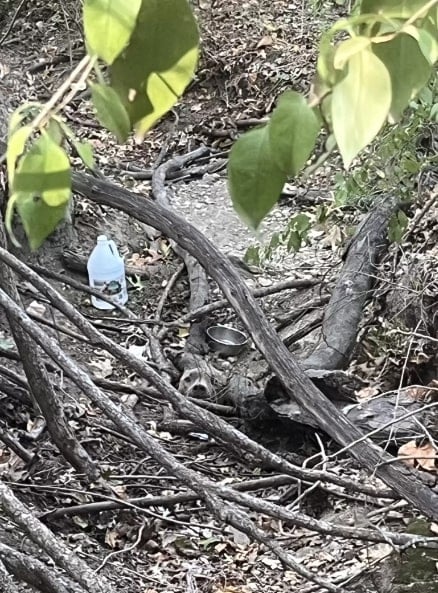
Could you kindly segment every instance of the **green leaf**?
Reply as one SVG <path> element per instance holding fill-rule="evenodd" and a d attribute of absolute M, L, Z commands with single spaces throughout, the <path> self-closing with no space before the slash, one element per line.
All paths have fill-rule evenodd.
<path fill-rule="evenodd" d="M 122 143 L 126 140 L 130 132 L 131 126 L 129 116 L 125 108 L 116 91 L 111 87 L 101 84 L 91 84 L 91 89 L 93 104 L 95 108 L 97 117 L 101 124 L 116 136 L 117 140 Z"/>
<path fill-rule="evenodd" d="M 421 51 L 426 59 L 430 65 L 434 64 L 438 58 L 438 40 L 436 34 L 435 37 L 427 31 L 423 29 L 419 29 L 413 25 L 404 27 L 404 32 L 409 35 L 413 37 L 417 42 Z"/>
<path fill-rule="evenodd" d="M 27 141 L 33 129 L 29 126 L 23 126 L 15 131 L 9 138 L 8 141 L 6 154 L 7 162 L 8 180 L 11 187 L 12 187 L 17 161 L 23 152 Z"/>
<path fill-rule="evenodd" d="M 61 126 L 57 120 L 52 118 L 49 122 L 45 129 L 45 131 L 56 144 L 59 145 L 61 144 L 64 138 L 63 130 Z"/>
<path fill-rule="evenodd" d="M 311 225 L 309 216 L 303 213 L 301 213 L 292 217 L 289 223 L 289 228 L 295 230 L 302 235 L 306 234 L 309 229 Z"/>
<path fill-rule="evenodd" d="M 32 251 L 38 249 L 44 241 L 56 228 L 60 221 L 64 219 L 68 203 L 67 201 L 57 206 L 50 206 L 40 198 L 27 194 L 16 194 L 15 205 L 19 214 Z"/>
<path fill-rule="evenodd" d="M 353 55 L 348 62 L 348 73 L 333 89 L 332 101 L 331 105 L 332 111 L 333 131 L 345 165 L 347 168 L 358 153 L 376 136 L 383 124 L 388 114 L 391 103 L 391 82 L 389 74 L 384 64 L 369 50 L 366 49 Z"/>
<path fill-rule="evenodd" d="M 146 133 L 166 112 L 170 110 L 177 101 L 192 78 L 195 70 L 198 59 L 198 52 L 197 48 L 193 48 L 186 53 L 170 70 L 162 73 L 152 73 L 149 77 L 146 86 L 146 95 L 152 106 L 153 111 L 137 122 L 135 126 L 137 139 L 142 139 Z"/>
<path fill-rule="evenodd" d="M 289 252 L 293 251 L 298 252 L 300 248 L 302 243 L 302 239 L 300 234 L 296 231 L 291 231 L 289 237 L 287 248 Z"/>
<path fill-rule="evenodd" d="M 89 51 L 105 61 L 108 65 L 112 64 L 127 45 L 135 27 L 142 0 L 84 0 L 83 14 L 85 38 Z"/>
<path fill-rule="evenodd" d="M 389 222 L 388 229 L 388 237 L 391 242 L 395 242 L 400 243 L 408 226 L 409 220 L 405 213 L 401 209 L 397 213 L 392 216 Z"/>
<path fill-rule="evenodd" d="M 187 0 L 143 0 L 135 28 L 127 48 L 115 61 L 111 67 L 111 84 L 118 93 L 129 114 L 132 126 L 158 109 L 158 103 L 163 106 L 165 102 L 169 103 L 169 92 L 166 92 L 166 99 L 157 101 L 157 92 L 163 89 L 158 86 L 156 76 L 160 76 L 170 83 L 170 94 L 180 95 L 193 76 L 195 65 L 194 55 L 199 42 L 198 29 Z M 153 95 L 154 105 L 148 95 L 148 86 Z M 139 125 L 139 131 L 151 123 L 147 122 Z M 156 75 L 150 80 L 152 74 Z"/>
<path fill-rule="evenodd" d="M 394 18 L 407 19 L 419 11 L 426 4 L 426 0 L 362 0 L 360 8 L 361 14 L 372 13 L 383 14 L 389 18 Z"/>
<path fill-rule="evenodd" d="M 400 117 L 410 101 L 427 82 L 430 76 L 431 69 L 418 44 L 410 35 L 404 34 L 400 34 L 388 42 L 373 44 L 373 52 L 384 64 L 390 76 L 391 81 L 392 97 L 390 112 L 391 120 L 397 121 Z"/>
<path fill-rule="evenodd" d="M 370 46 L 371 42 L 370 37 L 356 36 L 342 42 L 337 48 L 334 57 L 334 68 L 338 70 L 342 70 L 351 57 L 355 54 L 361 51 Z"/>
<path fill-rule="evenodd" d="M 58 206 L 67 202 L 71 194 L 71 171 L 68 157 L 64 150 L 54 142 L 48 134 L 44 132 L 19 162 L 13 182 L 13 193 L 22 194 L 41 197 L 48 206 Z"/>
<path fill-rule="evenodd" d="M 21 127 L 23 121 L 28 117 L 32 117 L 36 115 L 37 111 L 41 108 L 41 104 L 36 102 L 29 102 L 21 105 L 10 115 L 8 125 L 8 135 L 10 136 L 16 131 L 18 127 Z"/>
<path fill-rule="evenodd" d="M 86 141 L 84 142 L 80 142 L 74 139 L 73 142 L 75 148 L 79 156 L 86 167 L 90 169 L 95 169 L 95 164 L 93 152 L 93 149 L 90 143 Z"/>
<path fill-rule="evenodd" d="M 261 261 L 260 254 L 260 250 L 258 247 L 251 245 L 246 251 L 244 257 L 244 261 L 250 265 L 254 265 L 256 266 L 260 265 Z"/>
<path fill-rule="evenodd" d="M 286 174 L 280 169 L 271 151 L 267 126 L 252 130 L 241 137 L 234 145 L 231 151 L 228 168 L 229 186 L 232 200 L 234 207 L 240 216 L 253 228 L 257 228 L 266 215 L 276 203 L 287 178 Z"/>
<path fill-rule="evenodd" d="M 329 87 L 331 87 L 337 81 L 337 74 L 333 65 L 335 50 L 331 42 L 331 35 L 323 34 L 321 38 L 317 63 L 317 75 L 319 79 Z"/>
<path fill-rule="evenodd" d="M 304 166 L 314 148 L 320 128 L 319 120 L 315 113 L 308 105 L 304 97 L 294 91 L 288 91 L 281 96 L 269 122 L 268 127 L 269 141 L 272 154 L 278 165 L 286 174 L 295 176 Z"/>

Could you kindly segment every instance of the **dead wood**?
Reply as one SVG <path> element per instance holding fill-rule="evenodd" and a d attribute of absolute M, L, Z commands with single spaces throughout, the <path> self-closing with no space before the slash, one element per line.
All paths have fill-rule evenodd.
<path fill-rule="evenodd" d="M 404 393 L 394 392 L 357 404 L 348 404 L 344 401 L 338 400 L 333 400 L 333 404 L 367 435 L 383 446 L 393 445 L 398 447 L 405 442 L 426 437 L 436 438 L 438 434 L 438 425 L 436 419 L 436 403 L 426 404 L 414 400 Z M 264 394 L 258 394 L 257 405 L 268 407 L 272 424 L 270 428 L 274 430 L 286 422 L 291 430 L 298 424 L 318 428 L 313 419 L 294 402 L 287 399 L 284 393 L 272 389 Z M 244 412 L 248 407 L 242 406 Z"/>
<path fill-rule="evenodd" d="M 329 303 L 325 310 L 322 331 L 322 342 L 315 350 L 302 364 L 303 369 L 337 369 L 346 367 L 356 342 L 356 338 L 365 303 L 369 299 L 376 272 L 377 263 L 388 245 L 388 224 L 391 217 L 398 207 L 398 200 L 387 196 L 382 199 L 365 217 L 357 229 L 344 254 L 344 264 Z"/>
<path fill-rule="evenodd" d="M 28 508 L 16 498 L 10 488 L 0 481 L 0 505 L 5 513 L 29 536 L 31 540 L 47 553 L 59 567 L 63 568 L 72 580 L 77 583 L 90 593 L 110 593 L 114 591 L 105 577 L 101 576 L 97 579 L 95 573 L 78 557 L 70 549 L 60 538 L 56 538 L 52 533 L 42 522 L 38 520 Z M 16 310 L 21 311 L 16 304 Z"/>
<path fill-rule="evenodd" d="M 0 440 L 12 451 L 26 463 L 26 464 L 31 463 L 34 458 L 34 455 L 28 452 L 16 439 L 11 436 L 4 425 L 3 421 L 0 419 Z"/>
<path fill-rule="evenodd" d="M 269 287 L 262 287 L 253 290 L 253 297 L 262 298 L 285 290 L 289 290 L 312 287 L 320 283 L 319 278 L 290 278 Z M 227 299 L 219 300 L 190 311 L 182 316 L 178 319 L 168 324 L 171 328 L 205 316 L 210 313 L 225 307 L 231 307 Z M 310 306 L 318 306 L 328 301 L 328 297 L 320 297 Z M 287 315 L 287 321 L 294 319 L 294 312 Z M 168 328 L 164 328 L 162 331 L 168 331 Z M 302 308 L 299 312 L 302 313 Z"/>
<path fill-rule="evenodd" d="M 16 585 L 2 561 L 0 560 L 0 590 L 4 593 L 16 593 Z"/>
<path fill-rule="evenodd" d="M 45 512 L 38 518 L 50 520 L 60 517 L 93 513 L 130 507 L 144 508 L 151 507 L 172 507 L 182 503 L 196 501 L 199 497 L 194 493 L 189 492 L 172 495 L 152 496 L 133 498 L 124 500 L 120 499 L 106 500 L 60 508 Z M 290 476 L 284 475 L 280 475 L 257 479 L 231 483 L 229 486 L 239 491 L 255 491 L 278 486 L 296 483 L 296 480 Z"/>
<path fill-rule="evenodd" d="M 178 387 L 181 392 L 189 397 L 205 400 L 212 400 L 214 396 L 212 377 L 212 370 L 204 358 L 207 347 L 205 341 L 204 324 L 197 322 L 191 324 L 189 335 L 184 347 L 184 352 L 179 361 L 182 371 Z M 171 241 L 172 250 L 184 261 L 188 276 L 190 289 L 189 312 L 198 310 L 208 302 L 209 288 L 207 275 L 195 257 L 178 245 L 175 241 Z M 188 162 L 210 153 L 208 148 L 200 148 L 187 155 L 176 157 L 161 165 L 152 174 L 152 194 L 158 204 L 167 210 L 171 209 L 170 203 L 165 185 L 167 174 L 184 166 Z"/>
<path fill-rule="evenodd" d="M 4 291 L 0 288 L 0 304 L 21 328 L 23 328 L 64 371 L 92 402 L 99 407 L 114 424 L 139 447 L 198 494 L 206 503 L 215 516 L 264 545 L 278 557 L 282 563 L 305 578 L 334 593 L 341 593 L 343 590 L 302 566 L 298 560 L 284 549 L 261 529 L 255 526 L 249 515 L 238 507 L 221 499 L 228 493 L 232 502 L 237 493 L 226 487 L 221 487 L 179 462 L 154 438 L 140 425 L 130 411 L 115 404 L 93 384 L 87 373 L 81 370 L 64 351 L 27 316 L 21 310 Z M 82 318 L 58 293 L 57 298 L 70 313 L 83 327 L 87 327 L 89 333 L 94 333 L 95 329 Z M 10 496 L 0 481 L 0 501 L 5 510 L 12 512 L 19 501 L 15 499 L 13 506 L 6 508 L 5 504 Z M 67 571 L 71 567 L 58 551 L 56 558 Z M 32 525 L 31 537 L 40 533 L 33 517 L 28 525 Z M 173 389 L 163 381 L 161 377 L 152 371 L 156 383 L 166 385 L 166 389 Z M 88 574 L 82 571 L 80 584 L 84 584 L 84 580 L 88 580 Z M 47 548 L 47 535 L 48 531 L 47 528 L 42 539 Z M 147 367 L 137 359 L 140 367 Z M 23 513 L 21 508 L 18 519 L 22 518 Z M 55 557 L 50 545 L 50 554 Z M 133 360 L 133 366 L 137 366 Z M 14 520 L 18 521 L 14 514 Z"/>
<path fill-rule="evenodd" d="M 17 349 L 19 353 L 31 395 L 35 404 L 36 408 L 40 410 L 47 424 L 48 430 L 55 444 L 65 459 L 78 471 L 85 474 L 90 481 L 97 479 L 99 475 L 98 469 L 69 426 L 64 413 L 63 407 L 51 384 L 49 376 L 41 359 L 40 352 L 35 344 L 23 330 L 13 322 L 6 314 Z M 16 279 L 8 266 L 1 262 L 0 267 L 1 286 L 15 302 L 21 305 L 21 300 L 18 293 Z M 2 219 L 0 215 L 0 245 L 6 246 L 6 237 Z"/>
<path fill-rule="evenodd" d="M 84 589 L 77 584 L 56 573 L 48 566 L 39 560 L 27 553 L 25 554 L 1 542 L 0 543 L 0 560 L 6 568 L 17 580 L 25 582 L 34 588 L 45 593 L 84 593 Z"/>
<path fill-rule="evenodd" d="M 162 398 L 171 403 L 181 415 L 188 418 L 210 435 L 240 451 L 240 458 L 246 452 L 265 466 L 300 479 L 306 482 L 325 481 L 375 497 L 394 498 L 394 493 L 390 490 L 379 489 L 341 477 L 334 473 L 318 470 L 301 468 L 301 459 L 292 453 L 289 457 L 298 461 L 296 465 L 272 453 L 237 430 L 207 409 L 202 409 L 187 398 L 181 395 L 172 385 L 167 382 L 147 364 L 100 332 L 88 321 L 59 293 L 48 283 L 10 253 L 0 247 L 0 258 L 18 273 L 30 282 L 44 295 L 74 324 L 94 343 L 102 347 L 158 389 Z M 17 360 L 17 354 L 3 349 L 2 355 Z M 87 379 L 91 379 L 96 386 L 97 380 L 87 372 Z M 46 364 L 51 369 L 57 368 L 49 360 Z M 29 327 L 33 327 L 39 332 L 39 327 L 30 323 Z M 105 381 L 103 385 L 105 389 L 109 383 Z M 42 343 L 47 346 L 43 338 Z"/>
<path fill-rule="evenodd" d="M 87 373 L 83 372 L 59 347 L 54 340 L 50 340 L 38 326 L 27 316 L 22 316 L 19 307 L 0 289 L 0 303 L 29 334 L 41 345 L 48 355 L 55 359 L 64 371 L 101 410 L 135 443 L 204 499 L 212 512 L 219 518 L 266 546 L 287 566 L 307 579 L 316 583 L 321 587 L 339 593 L 343 590 L 300 565 L 292 555 L 286 552 L 261 529 L 255 526 L 246 512 L 241 510 L 241 506 L 308 528 L 326 533 L 328 528 L 330 533 L 344 537 L 360 537 L 369 536 L 372 541 L 390 541 L 395 544 L 406 545 L 424 545 L 430 547 L 438 546 L 438 539 L 373 531 L 334 525 L 315 520 L 305 515 L 291 512 L 279 506 L 236 491 L 226 486 L 216 484 L 179 462 L 163 448 L 161 444 L 139 425 L 134 417 L 111 402 L 90 380 Z M 69 305 L 65 300 L 64 307 L 69 309 Z"/>
<path fill-rule="evenodd" d="M 386 454 L 368 440 L 362 440 L 363 434 L 323 396 L 306 375 L 298 363 L 279 339 L 249 290 L 227 260 L 200 232 L 174 213 L 163 208 L 158 204 L 109 183 L 76 173 L 73 177 L 73 186 L 75 190 L 94 201 L 125 211 L 141 221 L 154 226 L 196 257 L 206 270 L 217 282 L 244 323 L 255 343 L 285 388 L 289 398 L 298 402 L 314 419 L 318 426 L 344 447 L 348 446 L 351 453 L 366 467 L 373 472 L 398 493 L 431 518 L 438 519 L 438 496 L 428 485 L 434 481 L 409 469 Z M 382 465 L 382 461 L 391 462 Z"/>

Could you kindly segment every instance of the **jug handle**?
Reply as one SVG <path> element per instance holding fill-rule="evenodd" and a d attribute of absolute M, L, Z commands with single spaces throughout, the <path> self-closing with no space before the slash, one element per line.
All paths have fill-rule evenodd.
<path fill-rule="evenodd" d="M 114 240 L 110 240 L 109 239 L 108 244 L 114 256 L 121 258 L 120 257 L 115 241 L 114 243 Z"/>

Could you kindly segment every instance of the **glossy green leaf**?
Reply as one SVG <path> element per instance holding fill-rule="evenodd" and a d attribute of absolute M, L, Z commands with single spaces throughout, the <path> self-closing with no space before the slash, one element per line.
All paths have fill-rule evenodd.
<path fill-rule="evenodd" d="M 135 27 L 142 0 L 84 0 L 83 14 L 85 38 L 88 50 L 102 59 L 110 66 L 127 45 Z"/>
<path fill-rule="evenodd" d="M 370 46 L 371 42 L 370 38 L 361 36 L 356 36 L 342 42 L 337 48 L 334 57 L 334 68 L 338 70 L 342 70 L 351 57 L 355 54 Z"/>
<path fill-rule="evenodd" d="M 57 226 L 64 218 L 68 206 L 68 202 L 55 206 L 49 206 L 44 200 L 28 194 L 17 194 L 15 201 L 15 205 L 28 238 L 29 244 L 32 250 L 38 249 L 47 237 L 55 230 Z"/>
<path fill-rule="evenodd" d="M 32 132 L 32 128 L 29 126 L 24 126 L 19 128 L 9 137 L 7 147 L 6 155 L 8 176 L 9 183 L 12 187 L 17 161 L 24 151 L 27 140 Z"/>
<path fill-rule="evenodd" d="M 426 4 L 426 0 L 362 0 L 360 8 L 361 14 L 370 13 L 384 14 L 387 18 L 396 18 L 407 19 L 419 11 Z"/>
<path fill-rule="evenodd" d="M 392 96 L 390 114 L 392 121 L 397 121 L 400 117 L 410 101 L 427 82 L 431 73 L 431 69 L 418 44 L 410 35 L 404 34 L 399 34 L 390 41 L 383 43 L 373 44 L 373 52 L 384 64 L 389 73 L 391 81 Z"/>
<path fill-rule="evenodd" d="M 268 128 L 264 126 L 250 131 L 237 140 L 231 151 L 228 168 L 229 187 L 234 208 L 242 218 L 253 228 L 257 228 L 262 220 L 276 203 L 286 180 L 287 176 L 279 167 L 271 151 Z"/>
<path fill-rule="evenodd" d="M 293 91 L 288 91 L 281 96 L 268 124 L 269 141 L 272 155 L 280 169 L 286 174 L 295 176 L 305 164 L 314 148 L 317 136 L 320 130 L 320 123 L 315 113 L 308 105 L 304 97 Z"/>
<path fill-rule="evenodd" d="M 170 70 L 160 73 L 152 73 L 149 77 L 146 84 L 146 95 L 151 104 L 153 111 L 137 122 L 135 126 L 137 139 L 141 139 L 152 126 L 166 113 L 170 110 L 177 101 L 192 78 L 195 70 L 198 58 L 198 52 L 197 48 L 193 48 L 182 57 Z"/>
<path fill-rule="evenodd" d="M 129 116 L 126 109 L 115 90 L 108 86 L 101 84 L 91 84 L 91 89 L 93 104 L 96 111 L 97 118 L 102 125 L 115 135 L 118 141 L 122 143 L 126 140 L 130 132 L 131 126 Z"/>
<path fill-rule="evenodd" d="M 295 229 L 299 234 L 304 234 L 310 229 L 311 223 L 309 216 L 303 213 L 301 213 L 292 217 L 288 225 L 290 229 Z"/>
<path fill-rule="evenodd" d="M 71 194 L 71 171 L 68 157 L 64 150 L 54 142 L 48 134 L 44 132 L 19 162 L 15 175 L 12 188 L 14 193 L 41 197 L 48 206 L 58 206 L 67 202 Z"/>
<path fill-rule="evenodd" d="M 179 96 L 192 78 L 196 62 L 194 57 L 199 41 L 198 29 L 187 0 L 143 0 L 135 28 L 128 47 L 115 61 L 111 67 L 111 83 L 120 96 L 129 114 L 131 125 L 135 124 L 156 110 L 158 105 L 170 104 L 169 96 L 173 94 Z M 165 76 L 171 85 L 161 100 L 157 100 L 157 94 L 162 86 L 158 84 L 156 76 Z M 141 130 L 151 124 L 149 120 L 138 126 Z M 148 94 L 148 87 L 153 96 L 154 104 Z"/>
<path fill-rule="evenodd" d="M 331 105 L 332 111 L 333 131 L 346 168 L 355 157 L 368 143 L 372 141 L 382 126 L 389 112 L 391 101 L 391 82 L 389 74 L 384 64 L 369 50 L 366 49 L 353 55 L 348 62 L 348 73 L 333 89 L 332 101 Z"/>

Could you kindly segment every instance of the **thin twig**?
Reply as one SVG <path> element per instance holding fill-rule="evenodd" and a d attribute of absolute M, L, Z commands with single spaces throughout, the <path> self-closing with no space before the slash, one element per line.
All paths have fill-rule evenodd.
<path fill-rule="evenodd" d="M 11 20 L 11 21 L 2 37 L 0 39 L 0 46 L 2 46 L 4 42 L 12 30 L 13 27 L 18 17 L 21 10 L 24 6 L 26 0 L 21 0 L 21 1 L 16 10 Z"/>

